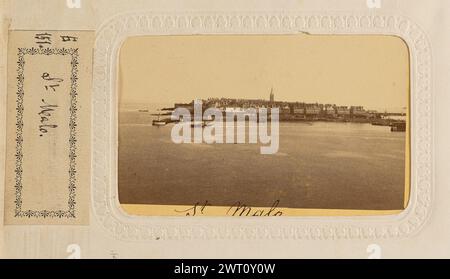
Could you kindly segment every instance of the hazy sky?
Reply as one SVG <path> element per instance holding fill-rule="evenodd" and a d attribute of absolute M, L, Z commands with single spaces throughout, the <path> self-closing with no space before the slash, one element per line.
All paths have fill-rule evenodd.
<path fill-rule="evenodd" d="M 133 37 L 125 41 L 120 53 L 120 84 L 119 99 L 121 104 L 132 103 L 163 103 L 188 102 L 197 98 L 220 97 L 261 99 L 268 99 L 273 86 L 276 101 L 292 101 L 330 103 L 341 105 L 362 105 L 368 108 L 384 109 L 406 107 L 409 93 L 409 53 L 406 45 L 400 38 L 388 36 L 301 35 L 213 35 L 191 36 L 157 36 Z"/>

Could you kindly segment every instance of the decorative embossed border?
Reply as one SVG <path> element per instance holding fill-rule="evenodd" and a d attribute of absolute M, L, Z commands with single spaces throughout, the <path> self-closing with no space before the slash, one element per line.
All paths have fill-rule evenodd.
<path fill-rule="evenodd" d="M 432 127 L 431 48 L 426 35 L 418 25 L 403 16 L 393 15 L 364 14 L 276 13 L 261 14 L 257 13 L 206 13 L 154 14 L 150 11 L 116 16 L 101 27 L 98 32 L 95 46 L 94 65 L 93 119 L 92 188 L 93 211 L 98 223 L 115 237 L 124 240 L 187 239 L 308 239 L 312 240 L 343 239 L 367 239 L 407 237 L 417 232 L 426 222 L 431 210 L 433 192 L 432 145 Z M 185 34 L 292 34 L 306 32 L 313 34 L 380 34 L 400 36 L 410 48 L 411 76 L 411 193 L 409 206 L 400 215 L 390 216 L 320 217 L 305 217 L 261 218 L 241 217 L 237 218 L 225 217 L 204 217 L 191 219 L 184 217 L 142 217 L 126 215 L 119 207 L 117 191 L 117 89 L 118 52 L 123 41 L 129 36 Z"/>
<path fill-rule="evenodd" d="M 18 48 L 17 75 L 16 124 L 15 183 L 15 213 L 14 217 L 29 218 L 76 218 L 75 202 L 76 194 L 76 153 L 77 101 L 78 71 L 78 60 L 79 56 L 77 48 Z M 70 114 L 69 127 L 70 131 L 69 140 L 69 175 L 68 188 L 69 192 L 68 201 L 68 210 L 22 210 L 23 203 L 22 196 L 23 183 L 22 182 L 23 170 L 22 166 L 23 160 L 23 131 L 24 93 L 25 95 L 24 87 L 25 75 L 24 77 L 25 61 L 25 55 L 60 55 L 64 56 L 71 55 L 71 67 Z"/>

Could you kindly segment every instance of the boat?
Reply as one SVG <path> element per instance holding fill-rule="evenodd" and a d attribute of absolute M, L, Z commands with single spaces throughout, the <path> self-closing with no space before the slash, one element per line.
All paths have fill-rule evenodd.
<path fill-rule="evenodd" d="M 204 121 L 204 126 L 212 126 L 215 124 L 213 122 L 215 121 Z"/>
<path fill-rule="evenodd" d="M 199 127 L 209 127 L 214 125 L 213 121 L 209 121 L 203 120 L 205 121 L 193 121 L 191 122 L 191 126 L 192 128 Z"/>
<path fill-rule="evenodd" d="M 391 128 L 391 132 L 406 132 L 406 122 L 394 122 L 390 124 Z"/>
<path fill-rule="evenodd" d="M 157 126 L 158 127 L 167 125 L 167 122 L 163 120 L 160 119 L 161 114 L 159 112 L 158 117 L 158 119 L 157 120 L 153 120 L 152 123 L 153 126 Z"/>
<path fill-rule="evenodd" d="M 149 110 L 147 109 L 139 109 L 138 112 L 145 113 L 149 112 Z"/>
<path fill-rule="evenodd" d="M 192 121 L 191 123 L 191 127 L 193 128 L 200 127 L 205 127 L 205 122 L 201 121 Z"/>
<path fill-rule="evenodd" d="M 164 121 L 153 120 L 152 125 L 155 126 L 164 126 L 168 124 Z"/>

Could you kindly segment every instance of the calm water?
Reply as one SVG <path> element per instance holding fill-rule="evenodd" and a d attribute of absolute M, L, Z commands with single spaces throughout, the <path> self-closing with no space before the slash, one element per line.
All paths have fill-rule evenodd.
<path fill-rule="evenodd" d="M 190 205 L 208 200 L 210 204 L 229 206 L 239 201 L 251 206 L 271 206 L 275 200 L 280 200 L 280 207 L 310 208 L 359 209 L 402 209 L 405 179 L 405 133 L 391 133 L 389 127 L 373 126 L 369 124 L 314 122 L 310 125 L 306 123 L 280 122 L 280 151 L 274 155 L 260 155 L 260 144 L 173 144 L 170 137 L 172 124 L 160 128 L 151 126 L 152 116 L 148 113 L 141 113 L 133 111 L 122 111 L 120 116 L 119 135 L 119 198 L 122 203 L 145 204 L 169 204 Z"/>

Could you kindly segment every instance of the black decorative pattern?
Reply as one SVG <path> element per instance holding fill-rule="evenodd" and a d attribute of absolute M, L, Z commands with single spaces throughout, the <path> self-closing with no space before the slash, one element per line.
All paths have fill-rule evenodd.
<path fill-rule="evenodd" d="M 15 155 L 16 159 L 15 166 L 15 217 L 20 218 L 76 218 L 76 183 L 77 131 L 77 98 L 79 54 L 78 48 L 18 48 L 17 76 L 17 89 L 16 112 L 16 150 Z M 23 186 L 22 182 L 23 170 L 22 166 L 23 160 L 23 130 L 24 94 L 25 96 L 24 87 L 25 76 L 24 78 L 25 58 L 26 55 L 44 55 L 48 56 L 52 55 L 71 56 L 71 67 L 70 106 L 69 110 L 70 112 L 69 127 L 70 131 L 69 136 L 69 153 L 68 188 L 69 192 L 68 203 L 68 208 L 65 210 L 23 210 L 22 194 Z"/>

